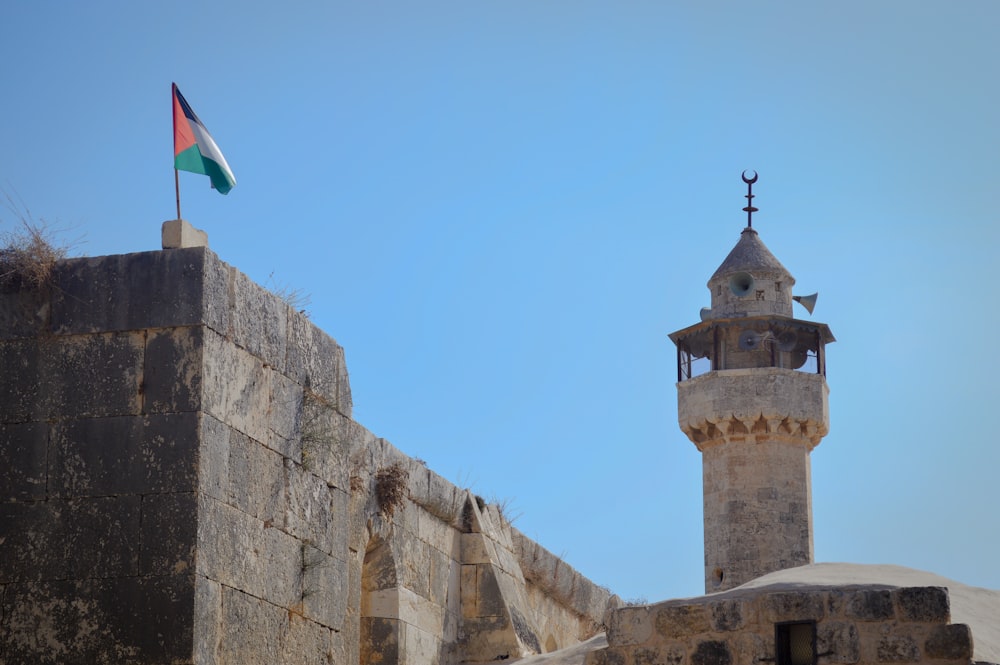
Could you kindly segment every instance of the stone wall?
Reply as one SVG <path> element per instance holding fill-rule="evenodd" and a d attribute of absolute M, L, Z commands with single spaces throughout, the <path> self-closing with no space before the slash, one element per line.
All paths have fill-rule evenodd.
<path fill-rule="evenodd" d="M 714 594 L 694 599 L 671 601 L 649 606 L 623 608 L 612 613 L 608 630 L 608 648 L 588 654 L 586 665 L 752 665 L 778 662 L 776 651 L 776 625 L 792 622 L 815 622 L 815 652 L 818 665 L 898 663 L 971 664 L 973 651 L 971 630 L 964 624 L 951 624 L 948 589 L 938 587 L 883 588 L 849 586 L 822 589 L 769 591 L 766 587 L 752 592 Z"/>
<path fill-rule="evenodd" d="M 202 247 L 61 262 L 48 285 L 32 290 L 7 277 L 0 285 L 0 614 L 0 663 L 394 663 L 442 665 L 517 657 L 591 637 L 613 598 L 511 527 L 498 509 L 450 483 L 354 422 L 343 349 L 299 313 Z"/>

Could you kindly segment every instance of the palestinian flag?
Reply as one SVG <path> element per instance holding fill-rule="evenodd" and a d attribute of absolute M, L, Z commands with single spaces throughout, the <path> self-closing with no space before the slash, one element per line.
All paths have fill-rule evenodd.
<path fill-rule="evenodd" d="M 211 186 L 223 194 L 227 194 L 236 184 L 234 175 L 214 140 L 193 111 L 175 84 L 172 83 L 175 169 L 208 175 L 211 181 Z"/>

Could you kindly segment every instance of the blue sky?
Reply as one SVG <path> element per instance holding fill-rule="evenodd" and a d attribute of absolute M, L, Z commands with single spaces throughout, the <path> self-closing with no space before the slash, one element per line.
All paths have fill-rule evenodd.
<path fill-rule="evenodd" d="M 797 280 L 796 293 L 821 292 L 813 319 L 828 323 L 839 341 L 827 348 L 832 431 L 812 455 L 816 560 L 906 564 L 979 586 L 1000 588 L 997 441 L 998 314 L 998 82 L 1000 5 L 993 2 L 459 2 L 68 2 L 11 0 L 1 22 L 0 182 L 38 217 L 72 228 L 82 254 L 97 255 L 158 249 L 160 222 L 174 217 L 170 83 L 175 81 L 225 153 L 239 183 L 227 197 L 210 190 L 206 177 L 181 173 L 182 216 L 209 233 L 211 249 L 255 279 L 310 293 L 312 319 L 346 348 L 358 421 L 451 480 L 512 504 L 519 527 L 593 579 L 629 599 L 697 595 L 703 590 L 700 456 L 676 426 L 675 354 L 666 334 L 694 323 L 710 297 L 704 284 L 735 244 L 745 223 L 742 169 L 757 169 L 755 229 Z"/>

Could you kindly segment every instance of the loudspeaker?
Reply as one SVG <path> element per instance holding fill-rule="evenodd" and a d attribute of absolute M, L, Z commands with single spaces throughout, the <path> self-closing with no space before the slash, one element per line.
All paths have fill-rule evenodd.
<path fill-rule="evenodd" d="M 738 339 L 739 348 L 746 351 L 751 351 L 756 349 L 760 346 L 762 339 L 760 334 L 753 330 L 745 330 L 740 335 Z"/>
<path fill-rule="evenodd" d="M 754 280 L 753 276 L 745 272 L 740 272 L 733 275 L 729 280 L 729 285 L 733 294 L 739 297 L 742 297 L 750 294 L 754 287 Z"/>
<path fill-rule="evenodd" d="M 792 296 L 793 300 L 800 303 L 810 314 L 812 314 L 818 297 L 818 293 L 805 296 Z"/>

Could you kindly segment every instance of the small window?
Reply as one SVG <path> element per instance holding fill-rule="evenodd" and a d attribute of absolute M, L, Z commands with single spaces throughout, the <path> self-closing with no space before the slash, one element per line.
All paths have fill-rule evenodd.
<path fill-rule="evenodd" d="M 790 622 L 775 625 L 776 644 L 776 665 L 816 665 L 816 653 L 815 642 L 816 626 L 815 622 Z"/>

